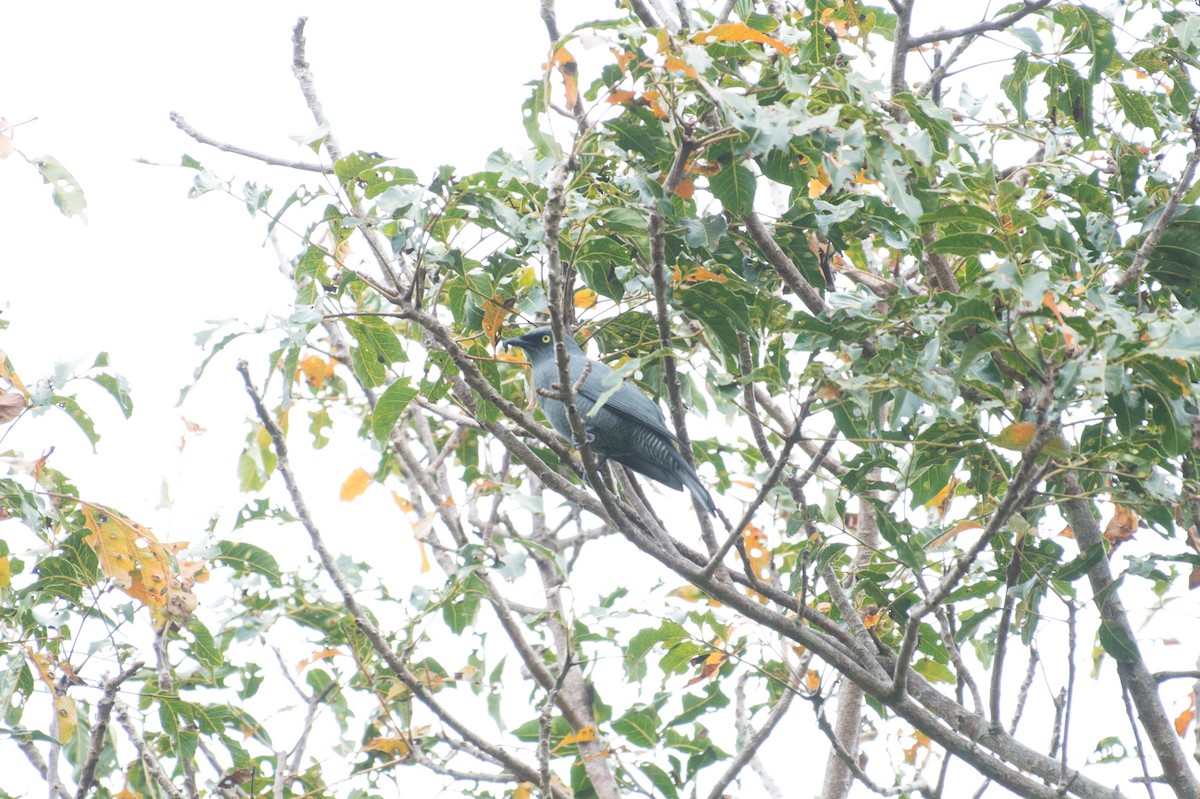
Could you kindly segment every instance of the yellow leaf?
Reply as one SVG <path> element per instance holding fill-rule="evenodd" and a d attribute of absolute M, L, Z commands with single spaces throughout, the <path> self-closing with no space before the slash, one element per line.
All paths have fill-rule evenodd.
<path fill-rule="evenodd" d="M 57 740 L 63 744 L 68 744 L 73 738 L 78 724 L 77 709 L 75 701 L 69 697 L 62 695 L 56 695 L 54 699 L 54 706 L 56 717 Z"/>
<path fill-rule="evenodd" d="M 513 792 L 512 799 L 532 799 L 534 784 L 529 782 L 521 782 Z"/>
<path fill-rule="evenodd" d="M 537 274 L 533 267 L 527 267 L 522 269 L 518 277 L 518 288 L 523 292 L 527 292 L 533 288 L 537 281 Z"/>
<path fill-rule="evenodd" d="M 780 41 L 752 28 L 742 23 L 726 23 L 717 25 L 709 30 L 696 33 L 692 37 L 692 42 L 696 44 L 708 44 L 716 42 L 727 42 L 732 41 L 745 42 L 750 41 L 765 44 L 774 48 L 784 55 L 788 55 L 792 52 L 792 48 Z"/>
<path fill-rule="evenodd" d="M 396 493 L 395 491 L 392 491 L 392 496 L 395 503 L 405 512 L 412 512 L 414 509 L 412 502 Z"/>
<path fill-rule="evenodd" d="M 627 90 L 613 90 L 607 98 L 607 102 L 612 105 L 629 105 L 633 104 L 637 96 L 635 92 Z"/>
<path fill-rule="evenodd" d="M 880 181 L 872 179 L 866 177 L 866 170 L 865 168 L 855 175 L 853 183 L 867 185 L 877 185 Z"/>
<path fill-rule="evenodd" d="M 1036 426 L 1033 422 L 1019 421 L 1008 426 L 992 439 L 993 443 L 1001 448 L 1018 451 L 1024 450 L 1032 441 L 1036 431 Z"/>
<path fill-rule="evenodd" d="M 952 477 L 944 488 L 940 491 L 932 499 L 925 503 L 926 508 L 935 508 L 939 514 L 944 517 L 947 511 L 955 490 L 961 481 L 956 477 Z"/>
<path fill-rule="evenodd" d="M 668 592 L 668 596 L 677 597 L 689 602 L 697 602 L 706 601 L 711 606 L 717 607 L 722 604 L 707 596 L 703 591 L 694 585 L 689 584 Z"/>
<path fill-rule="evenodd" d="M 818 672 L 812 669 L 808 669 L 805 676 L 805 688 L 811 693 L 815 693 L 819 690 L 821 683 L 820 676 Z"/>
<path fill-rule="evenodd" d="M 314 663 L 339 655 L 345 654 L 337 649 L 327 648 L 316 651 L 313 655 L 298 662 L 295 668 L 297 674 L 301 673 L 303 670 Z"/>
<path fill-rule="evenodd" d="M 592 726 L 585 726 L 579 730 L 568 735 L 556 746 L 550 751 L 555 752 L 564 746 L 576 744 L 584 742 L 590 742 L 596 740 L 597 735 L 596 728 Z"/>
<path fill-rule="evenodd" d="M 363 751 L 377 751 L 390 756 L 399 757 L 406 757 L 410 750 L 409 744 L 402 738 L 398 737 L 378 737 L 368 741 L 363 747 Z"/>
<path fill-rule="evenodd" d="M 340 500 L 347 502 L 352 501 L 364 493 L 371 481 L 371 477 L 365 470 L 360 467 L 353 472 L 343 483 L 340 490 Z"/>
<path fill-rule="evenodd" d="M 575 291 L 574 296 L 574 306 L 581 309 L 587 309 L 593 307 L 597 301 L 597 295 L 595 291 L 586 288 Z"/>
<path fill-rule="evenodd" d="M 9 588 L 11 583 L 11 568 L 8 554 L 0 557 L 0 589 Z"/>

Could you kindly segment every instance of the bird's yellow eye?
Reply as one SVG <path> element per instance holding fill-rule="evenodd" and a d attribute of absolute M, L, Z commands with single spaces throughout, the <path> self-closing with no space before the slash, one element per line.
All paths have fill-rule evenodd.
<path fill-rule="evenodd" d="M 551 336 L 549 335 L 543 335 L 542 338 L 542 342 L 547 344 L 551 342 Z"/>

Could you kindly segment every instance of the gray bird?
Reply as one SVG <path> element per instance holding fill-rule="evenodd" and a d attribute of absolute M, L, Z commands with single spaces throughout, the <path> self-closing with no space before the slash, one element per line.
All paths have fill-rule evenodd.
<path fill-rule="evenodd" d="M 715 504 L 695 472 L 685 461 L 678 448 L 680 442 L 666 426 L 662 413 L 654 401 L 603 363 L 590 360 L 574 340 L 568 337 L 565 343 L 576 406 L 584 421 L 591 449 L 602 458 L 611 459 L 677 491 L 687 488 L 698 503 L 711 514 L 715 513 Z M 540 327 L 517 337 L 504 340 L 503 346 L 523 349 L 531 363 L 534 390 L 555 390 L 559 380 L 551 327 Z M 536 399 L 555 431 L 574 442 L 565 403 L 560 400 L 544 396 L 539 392 Z M 589 361 L 592 367 L 579 389 L 575 386 Z M 592 412 L 600 398 L 606 395 L 604 402 Z"/>

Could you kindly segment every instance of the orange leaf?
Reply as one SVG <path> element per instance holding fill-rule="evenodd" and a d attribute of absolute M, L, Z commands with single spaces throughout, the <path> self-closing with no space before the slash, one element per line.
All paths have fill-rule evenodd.
<path fill-rule="evenodd" d="M 831 181 L 823 165 L 817 165 L 817 176 L 809 180 L 808 187 L 808 195 L 810 199 L 815 199 L 825 192 L 831 186 Z"/>
<path fill-rule="evenodd" d="M 659 120 L 667 120 L 670 116 L 659 92 L 654 90 L 650 90 L 643 93 L 641 98 L 638 104 L 646 106 Z"/>
<path fill-rule="evenodd" d="M 4 351 L 0 349 L 0 378 L 6 380 L 15 388 L 23 394 L 28 396 L 29 392 L 16 374 L 11 362 Z"/>
<path fill-rule="evenodd" d="M 365 470 L 360 467 L 353 472 L 344 482 L 341 487 L 339 496 L 342 501 L 348 502 L 353 500 L 364 493 L 371 481 L 371 477 Z"/>
<path fill-rule="evenodd" d="M 622 73 L 627 71 L 630 63 L 637 59 L 638 54 L 634 52 L 619 52 L 614 49 L 609 49 L 617 59 L 617 63 Z"/>
<path fill-rule="evenodd" d="M 992 439 L 995 445 L 1006 449 L 1018 451 L 1024 450 L 1033 440 L 1036 430 L 1036 426 L 1033 422 L 1021 421 L 1009 425 Z"/>
<path fill-rule="evenodd" d="M 316 652 L 311 656 L 300 661 L 296 665 L 295 670 L 297 674 L 303 672 L 308 666 L 325 659 L 338 655 L 345 654 L 339 650 L 330 648 L 326 648 Z"/>
<path fill-rule="evenodd" d="M 819 673 L 812 669 L 807 669 L 805 677 L 805 688 L 811 693 L 815 693 L 819 690 L 821 682 Z"/>
<path fill-rule="evenodd" d="M 575 291 L 574 296 L 574 304 L 576 308 L 585 309 L 593 307 L 597 301 L 597 295 L 595 291 L 586 288 Z"/>
<path fill-rule="evenodd" d="M 1190 692 L 1188 706 L 1174 719 L 1174 725 L 1178 736 L 1182 738 L 1193 720 L 1195 716 L 1195 692 Z"/>
<path fill-rule="evenodd" d="M 695 182 L 689 177 L 684 177 L 675 188 L 675 195 L 685 199 L 692 199 L 695 192 Z"/>
<path fill-rule="evenodd" d="M 784 55 L 788 55 L 792 52 L 792 48 L 778 40 L 773 38 L 742 23 L 726 23 L 717 25 L 708 31 L 698 32 L 692 36 L 692 42 L 696 44 L 708 44 L 716 42 L 727 42 L 732 41 L 745 42 L 750 41 L 765 44 L 774 48 Z"/>
<path fill-rule="evenodd" d="M 412 502 L 396 493 L 395 491 L 392 491 L 392 496 L 395 503 L 405 512 L 410 512 L 414 510 Z"/>
<path fill-rule="evenodd" d="M 722 604 L 707 596 L 702 590 L 692 584 L 688 584 L 679 588 L 674 589 L 667 594 L 668 596 L 680 598 L 686 601 L 695 603 L 696 602 L 707 601 L 709 606 L 718 607 Z"/>
<path fill-rule="evenodd" d="M 315 391 L 320 390 L 326 380 L 332 377 L 334 373 L 334 363 L 315 355 L 312 355 L 301 360 L 298 365 L 297 381 L 302 374 L 308 385 Z"/>
<path fill-rule="evenodd" d="M 551 64 L 558 70 L 563 80 L 566 104 L 568 108 L 574 107 L 578 99 L 578 66 L 576 61 L 565 47 L 560 47 L 552 56 Z"/>
<path fill-rule="evenodd" d="M 1104 531 L 1103 538 L 1114 546 L 1133 537 L 1140 524 L 1140 519 L 1132 510 L 1120 505 L 1115 505 L 1114 514 Z"/>
<path fill-rule="evenodd" d="M 627 90 L 613 90 L 607 98 L 607 102 L 612 105 L 629 105 L 633 104 L 637 95 L 635 92 Z"/>
<path fill-rule="evenodd" d="M 503 298 L 497 295 L 483 302 L 483 312 L 482 329 L 486 333 L 493 348 L 495 347 L 499 331 L 503 326 L 508 317 L 512 314 L 511 310 L 505 306 Z"/>
<path fill-rule="evenodd" d="M 178 581 L 172 573 L 168 552 L 149 530 L 111 510 L 102 506 L 82 505 L 81 509 L 87 527 L 91 532 L 85 540 L 97 554 L 101 570 L 127 594 L 151 608 L 157 618 L 167 609 L 169 593 L 172 589 L 181 590 Z"/>
<path fill-rule="evenodd" d="M 678 57 L 673 55 L 667 55 L 665 61 L 664 67 L 668 70 L 682 72 L 686 76 L 694 79 L 698 78 L 698 72 L 692 67 Z"/>
<path fill-rule="evenodd" d="M 724 283 L 729 280 L 725 275 L 711 271 L 702 267 L 701 266 L 689 273 L 684 277 L 684 281 L 691 283 L 710 282 Z"/>
<path fill-rule="evenodd" d="M 857 184 L 868 185 L 877 185 L 880 181 L 872 179 L 866 177 L 866 170 L 865 168 L 855 175 L 853 182 Z"/>

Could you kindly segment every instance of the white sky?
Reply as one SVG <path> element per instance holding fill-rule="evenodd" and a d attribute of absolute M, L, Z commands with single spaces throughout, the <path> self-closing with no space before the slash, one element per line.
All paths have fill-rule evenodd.
<path fill-rule="evenodd" d="M 171 110 L 214 138 L 284 158 L 313 157 L 288 137 L 314 128 L 291 72 L 291 30 L 298 15 L 308 14 L 308 53 L 322 100 L 344 150 L 376 149 L 427 176 L 442 162 L 470 172 L 498 147 L 519 151 L 527 147 L 519 109 L 546 56 L 547 40 L 534 1 L 351 3 L 209 2 L 190 14 L 169 3 L 94 4 L 28 2 L 7 6 L 0 37 L 0 116 L 19 124 L 14 144 L 29 156 L 52 155 L 72 171 L 88 196 L 88 224 L 60 216 L 35 171 L 16 155 L 0 163 L 0 217 L 6 246 L 0 265 L 0 307 L 11 324 L 0 340 L 27 384 L 50 373 L 56 361 L 110 352 L 114 367 L 131 381 L 136 411 L 127 423 L 98 389 L 84 394 L 103 437 L 96 457 L 74 425 L 53 415 L 22 422 L 0 445 L 35 457 L 55 445 L 52 464 L 74 478 L 85 498 L 114 506 L 171 540 L 195 540 L 213 513 L 224 513 L 223 531 L 245 498 L 236 493 L 235 469 L 249 408 L 229 356 L 219 359 L 181 412 L 210 431 L 177 451 L 183 427 L 175 401 L 203 356 L 192 340 L 208 319 L 239 318 L 253 324 L 290 311 L 291 289 L 278 272 L 275 254 L 263 244 L 264 226 L 235 201 L 215 194 L 188 201 L 191 171 L 136 163 L 139 158 L 173 166 L 187 152 L 240 188 L 243 179 L 267 180 L 282 197 L 297 183 L 295 177 L 194 143 L 167 120 Z M 362 559 L 387 553 L 412 570 L 415 550 L 402 530 L 338 541 L 340 548 Z M 390 500 L 378 490 L 354 505 L 334 505 L 325 522 L 370 532 Z M 565 31 L 584 19 L 609 15 L 611 2 L 560 1 L 560 28 Z M 325 475 L 330 501 L 342 479 L 355 462 L 351 443 L 344 470 Z M 298 466 L 316 490 L 322 462 L 302 459 Z M 964 22 L 982 15 L 983 2 L 954 3 Z M 303 538 L 262 542 L 278 555 Z M 811 727 L 809 709 L 791 711 L 798 729 Z M 163 481 L 169 484 L 175 507 L 159 509 Z M 824 763 L 824 745 L 805 753 L 817 770 Z M 959 22 L 939 19 L 918 30 Z M 1010 674 L 1018 680 L 1023 664 L 1012 663 Z M 254 358 L 267 351 L 261 344 L 248 350 Z"/>

